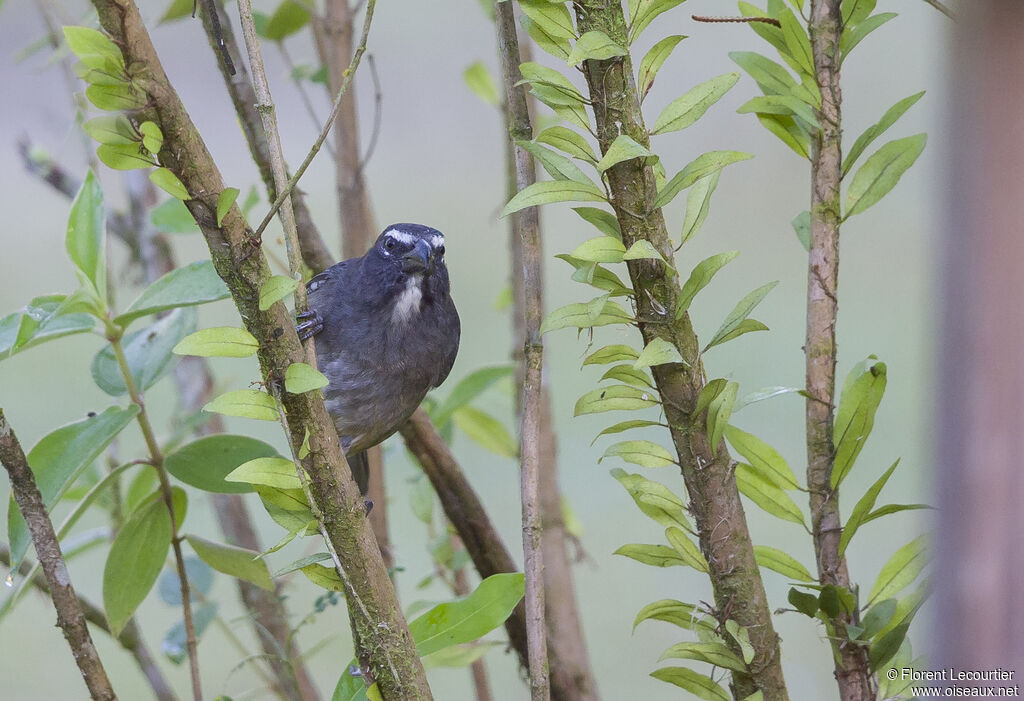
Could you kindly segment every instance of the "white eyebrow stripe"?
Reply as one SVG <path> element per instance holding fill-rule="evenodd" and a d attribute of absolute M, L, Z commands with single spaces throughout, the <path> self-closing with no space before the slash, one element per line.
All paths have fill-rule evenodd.
<path fill-rule="evenodd" d="M 445 241 L 444 235 L 440 234 L 434 234 L 431 239 L 431 246 L 436 249 L 444 245 Z"/>
<path fill-rule="evenodd" d="M 391 229 L 384 233 L 388 237 L 405 244 L 410 245 L 414 244 L 416 240 L 416 237 L 412 235 L 397 229 Z"/>

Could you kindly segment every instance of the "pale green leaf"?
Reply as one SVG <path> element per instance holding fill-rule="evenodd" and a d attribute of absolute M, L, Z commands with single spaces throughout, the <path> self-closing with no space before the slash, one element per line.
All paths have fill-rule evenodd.
<path fill-rule="evenodd" d="M 840 42 L 840 50 L 843 61 L 861 41 L 874 31 L 898 15 L 895 13 L 890 12 L 888 13 L 878 13 L 851 27 L 845 27 Z"/>
<path fill-rule="evenodd" d="M 431 417 L 438 426 L 442 426 L 448 422 L 451 416 L 456 409 L 467 404 L 497 382 L 512 375 L 515 369 L 510 365 L 495 366 L 480 368 L 470 373 L 458 382 L 450 392 L 446 399 L 441 402 L 435 410 L 431 412 Z"/>
<path fill-rule="evenodd" d="M 582 135 L 573 130 L 563 126 L 552 126 L 540 132 L 535 138 L 536 142 L 549 145 L 574 157 L 594 163 L 598 160 L 593 150 Z"/>
<path fill-rule="evenodd" d="M 114 319 L 115 323 L 124 326 L 137 318 L 175 308 L 202 304 L 230 297 L 230 292 L 217 274 L 211 260 L 196 262 L 169 272 L 146 288 L 127 310 Z M 244 332 L 251 340 L 251 335 Z"/>
<path fill-rule="evenodd" d="M 540 330 L 541 334 L 554 330 L 567 327 L 580 328 L 587 328 L 615 324 L 627 324 L 632 323 L 633 319 L 626 310 L 613 301 L 606 300 L 598 316 L 594 317 L 590 308 L 584 303 L 573 303 L 552 311 L 545 319 Z"/>
<path fill-rule="evenodd" d="M 665 536 L 669 543 L 683 559 L 687 565 L 701 572 L 707 573 L 709 570 L 707 562 L 703 555 L 698 547 L 683 530 L 673 526 L 669 526 L 665 532 Z"/>
<path fill-rule="evenodd" d="M 177 479 L 203 491 L 217 493 L 243 493 L 252 491 L 252 486 L 242 482 L 229 482 L 224 478 L 241 465 L 257 458 L 277 457 L 277 450 L 267 443 L 247 436 L 224 434 L 216 434 L 197 439 L 179 448 L 165 457 L 165 468 Z"/>
<path fill-rule="evenodd" d="M 680 242 L 680 246 L 685 243 L 701 228 L 709 213 L 710 199 L 719 181 L 720 172 L 716 171 L 696 181 L 688 192 Z"/>
<path fill-rule="evenodd" d="M 73 201 L 67 227 L 65 240 L 66 250 L 72 262 L 97 293 L 101 300 L 105 300 L 107 285 L 105 240 L 106 236 L 103 194 L 100 186 L 93 172 L 89 169 Z"/>
<path fill-rule="evenodd" d="M 631 45 L 653 20 L 663 13 L 681 4 L 685 0 L 630 0 L 629 7 L 629 41 Z"/>
<path fill-rule="evenodd" d="M 524 14 L 520 16 L 520 23 L 530 38 L 544 51 L 558 59 L 563 60 L 567 59 L 571 50 L 571 45 L 568 38 L 554 35 L 548 32 L 540 25 Z"/>
<path fill-rule="evenodd" d="M 653 671 L 650 676 L 662 681 L 675 685 L 687 691 L 697 697 L 706 701 L 732 701 L 732 696 L 716 682 L 707 676 L 685 667 L 667 667 Z"/>
<path fill-rule="evenodd" d="M 115 635 L 119 634 L 147 595 L 159 576 L 171 544 L 172 526 L 167 508 L 162 500 L 154 500 L 149 505 L 133 514 L 120 528 L 107 557 L 103 578 L 103 597 L 104 607 L 112 631 Z"/>
<path fill-rule="evenodd" d="M 289 276 L 283 275 L 275 275 L 266 279 L 260 290 L 258 307 L 261 311 L 265 311 L 271 307 L 274 303 L 283 299 L 293 292 L 299 286 L 299 281 Z"/>
<path fill-rule="evenodd" d="M 320 389 L 330 384 L 328 378 L 308 364 L 301 362 L 289 364 L 285 376 L 285 389 L 292 394 L 299 394 Z"/>
<path fill-rule="evenodd" d="M 740 492 L 749 498 L 758 506 L 767 512 L 781 519 L 804 525 L 804 519 L 801 511 L 794 501 L 780 488 L 768 479 L 760 475 L 751 467 L 744 463 L 738 463 L 735 471 L 737 484 Z"/>
<path fill-rule="evenodd" d="M 217 217 L 217 227 L 221 226 L 225 217 L 235 202 L 240 192 L 238 188 L 228 187 L 221 191 L 218 197 L 216 217 Z"/>
<path fill-rule="evenodd" d="M 678 320 L 688 309 L 694 298 L 704 287 L 708 285 L 716 273 L 739 255 L 739 251 L 729 251 L 714 255 L 703 260 L 695 266 L 687 280 L 682 287 L 677 302 L 675 315 Z"/>
<path fill-rule="evenodd" d="M 265 561 L 258 558 L 260 553 L 233 545 L 212 542 L 195 535 L 188 535 L 184 537 L 196 553 L 205 563 L 214 569 L 235 578 L 248 582 L 268 591 L 274 591 L 274 585 Z"/>
<path fill-rule="evenodd" d="M 574 409 L 574 416 L 608 411 L 627 410 L 636 410 L 658 405 L 659 401 L 655 392 L 642 390 L 637 388 L 625 385 L 614 385 L 609 387 L 596 389 L 586 393 L 576 402 Z"/>
<path fill-rule="evenodd" d="M 868 368 L 868 362 L 876 359 L 873 355 L 857 364 L 846 378 L 842 391 L 833 429 L 833 440 L 835 447 L 831 485 L 833 489 L 838 487 L 852 468 L 872 429 L 876 412 L 884 393 L 887 382 L 886 364 L 881 362 L 873 362 Z"/>
<path fill-rule="evenodd" d="M 779 282 L 775 281 L 757 288 L 741 299 L 727 317 L 706 347 L 705 350 L 728 340 L 728 336 L 734 332 L 764 298 Z"/>
<path fill-rule="evenodd" d="M 604 32 L 596 31 L 587 31 L 576 42 L 566 61 L 569 66 L 577 66 L 585 60 L 602 60 L 617 56 L 623 56 L 627 54 L 627 50 L 608 37 Z"/>
<path fill-rule="evenodd" d="M 787 54 L 793 61 L 800 72 L 806 75 L 813 76 L 815 72 L 810 40 L 804 27 L 791 10 L 785 9 L 777 15 L 781 25 L 782 34 L 787 48 Z"/>
<path fill-rule="evenodd" d="M 114 115 L 105 115 L 89 120 L 82 125 L 83 130 L 94 140 L 102 144 L 115 144 L 124 145 L 138 143 L 139 137 L 130 121 L 123 113 Z"/>
<path fill-rule="evenodd" d="M 880 493 L 898 465 L 900 460 L 896 460 L 871 486 L 858 501 L 851 512 L 846 524 L 844 525 L 838 548 L 839 556 L 842 557 L 845 553 L 847 547 L 853 536 L 872 511 Z"/>
<path fill-rule="evenodd" d="M 653 134 L 661 134 L 681 130 L 695 123 L 709 108 L 729 91 L 739 79 L 739 73 L 734 72 L 718 76 L 695 87 L 669 104 L 658 117 L 651 132 Z"/>
<path fill-rule="evenodd" d="M 535 183 L 522 190 L 513 197 L 501 212 L 502 217 L 529 207 L 555 202 L 572 201 L 605 201 L 604 192 L 594 185 L 568 180 L 555 180 Z"/>
<path fill-rule="evenodd" d="M 671 623 L 686 630 L 696 630 L 697 628 L 714 629 L 712 625 L 708 623 L 706 614 L 702 613 L 697 606 L 671 599 L 663 599 L 647 605 L 640 610 L 634 620 L 633 629 L 635 630 L 638 624 L 646 620 L 658 620 Z"/>
<path fill-rule="evenodd" d="M 640 144 L 626 134 L 620 134 L 610 145 L 601 160 L 597 163 L 596 167 L 599 172 L 603 172 L 616 164 L 636 158 L 645 158 L 645 164 L 650 164 L 651 159 L 658 159 L 648 148 Z"/>
<path fill-rule="evenodd" d="M 249 418 L 267 421 L 277 421 L 279 417 L 276 402 L 272 396 L 259 390 L 235 390 L 223 394 L 217 397 L 203 407 L 204 411 L 217 413 L 244 418 Z"/>
<path fill-rule="evenodd" d="M 898 182 L 903 173 L 912 166 L 923 150 L 928 136 L 924 133 L 888 142 L 866 160 L 854 176 L 847 193 L 845 218 L 861 213 L 883 198 Z"/>
<path fill-rule="evenodd" d="M 114 42 L 101 32 L 91 28 L 72 26 L 66 26 L 62 28 L 65 39 L 72 52 L 87 66 L 101 68 L 107 66 L 111 62 L 118 63 L 123 70 L 124 61 L 120 50 Z"/>
<path fill-rule="evenodd" d="M 754 546 L 755 558 L 758 566 L 767 568 L 777 572 L 790 579 L 807 582 L 812 582 L 816 580 L 801 563 L 785 552 L 768 546 Z"/>
<path fill-rule="evenodd" d="M 602 435 L 610 435 L 623 432 L 634 428 L 638 428 L 654 426 L 663 426 L 659 422 L 647 420 L 629 420 L 614 424 L 603 429 L 596 435 L 591 445 Z"/>
<path fill-rule="evenodd" d="M 880 120 L 866 129 L 856 140 L 843 161 L 842 171 L 843 177 L 867 148 L 883 133 L 887 130 L 911 107 L 918 102 L 925 92 L 921 91 L 899 101 L 887 110 Z"/>
<path fill-rule="evenodd" d="M 620 240 L 607 236 L 600 236 L 588 240 L 577 246 L 570 255 L 574 258 L 585 261 L 609 263 L 617 263 L 622 261 L 626 249 Z"/>
<path fill-rule="evenodd" d="M 811 236 L 810 225 L 810 212 L 806 210 L 799 214 L 792 220 L 791 224 L 798 239 L 806 251 L 810 251 L 810 240 Z"/>
<path fill-rule="evenodd" d="M 143 150 L 140 144 L 135 141 L 127 144 L 114 144 L 110 143 L 102 144 L 97 148 L 97 156 L 103 164 L 115 170 L 129 170 L 144 169 L 157 165 L 153 157 Z"/>
<path fill-rule="evenodd" d="M 770 446 L 755 436 L 731 425 L 726 427 L 724 434 L 726 438 L 735 450 L 746 459 L 759 474 L 767 478 L 783 489 L 799 489 L 799 485 L 792 470 L 781 455 Z"/>
<path fill-rule="evenodd" d="M 717 455 L 717 451 L 725 429 L 728 425 L 738 390 L 738 386 L 736 382 L 729 381 L 719 393 L 709 402 L 707 410 L 707 435 L 713 457 Z"/>
<path fill-rule="evenodd" d="M 151 154 L 156 155 L 162 147 L 164 139 L 162 132 L 157 124 L 151 121 L 144 121 L 139 126 L 139 131 L 142 136 L 142 141 L 143 145 Z"/>
<path fill-rule="evenodd" d="M 791 95 L 768 95 L 766 96 L 757 96 L 749 100 L 737 109 L 737 113 L 744 114 L 750 113 L 794 116 L 802 120 L 809 128 L 817 128 L 817 119 L 811 106 L 805 102 Z"/>
<path fill-rule="evenodd" d="M 634 362 L 633 367 L 637 369 L 656 366 L 668 363 L 685 363 L 678 350 L 672 343 L 660 337 L 656 337 L 649 342 Z"/>
<path fill-rule="evenodd" d="M 160 231 L 170 233 L 192 233 L 200 231 L 199 227 L 183 202 L 175 198 L 170 198 L 150 211 L 150 220 L 155 228 Z"/>
<path fill-rule="evenodd" d="M 628 557 L 646 565 L 659 567 L 686 566 L 690 565 L 675 549 L 664 545 L 628 544 L 620 547 L 613 554 Z"/>
<path fill-rule="evenodd" d="M 153 171 L 149 175 L 149 179 L 156 185 L 172 196 L 182 201 L 191 199 L 187 190 L 174 173 L 172 173 L 169 169 L 161 167 Z"/>
<path fill-rule="evenodd" d="M 98 109 L 106 111 L 137 110 L 145 107 L 147 100 L 146 94 L 127 81 L 114 84 L 93 84 L 88 87 L 85 92 L 87 99 Z M 102 151 L 102 146 L 98 151 Z"/>
<path fill-rule="evenodd" d="M 898 550 L 894 554 L 882 568 L 872 588 L 867 602 L 869 606 L 878 601 L 891 598 L 903 590 L 915 580 L 927 564 L 926 537 L 923 534 Z"/>
<path fill-rule="evenodd" d="M 453 645 L 471 642 L 478 639 L 504 623 L 524 595 L 524 579 L 522 573 L 504 573 L 490 576 L 483 580 L 471 594 L 459 600 L 443 603 L 431 609 L 411 622 L 409 628 L 417 647 L 418 655 L 424 656 Z"/>
<path fill-rule="evenodd" d="M 505 457 L 516 457 L 519 451 L 517 443 L 502 423 L 488 413 L 469 406 L 462 406 L 452 414 L 452 418 L 458 428 L 478 444 L 496 454 Z"/>
<path fill-rule="evenodd" d="M 198 331 L 188 336 L 176 345 L 172 352 L 181 355 L 191 355 L 205 357 L 248 357 L 253 355 L 257 352 L 259 345 L 257 340 L 247 330 L 237 327 L 214 327 Z"/>
<path fill-rule="evenodd" d="M 657 42 L 645 55 L 641 61 L 637 76 L 637 89 L 642 101 L 653 86 L 656 76 L 661 67 L 678 44 L 687 37 L 683 35 L 671 35 Z"/>
<path fill-rule="evenodd" d="M 280 41 L 299 31 L 309 22 L 311 15 L 310 9 L 303 3 L 296 0 L 283 0 L 277 7 L 261 33 L 264 38 L 274 41 Z"/>
<path fill-rule="evenodd" d="M 665 258 L 661 254 L 654 246 L 651 242 L 645 239 L 637 239 L 622 256 L 623 261 L 632 260 L 653 259 L 665 262 Z"/>
<path fill-rule="evenodd" d="M 667 183 L 659 192 L 654 204 L 655 208 L 664 207 L 682 190 L 691 186 L 699 180 L 713 173 L 721 170 L 729 164 L 752 158 L 751 154 L 733 151 L 713 151 L 701 155 L 688 164 Z"/>
<path fill-rule="evenodd" d="M 637 359 L 639 355 L 636 350 L 629 346 L 620 344 L 614 344 L 603 347 L 587 356 L 583 361 L 583 365 L 600 364 L 606 364 Z"/>
<path fill-rule="evenodd" d="M 679 659 L 690 659 L 708 663 L 718 667 L 740 672 L 747 672 L 746 664 L 722 643 L 714 642 L 684 642 L 675 644 L 666 650 L 659 659 L 659 661 L 672 658 Z"/>
<path fill-rule="evenodd" d="M 545 0 L 520 0 L 519 7 L 526 16 L 547 34 L 555 38 L 572 39 L 576 38 L 574 27 L 567 7 L 562 3 L 552 3 Z"/>
<path fill-rule="evenodd" d="M 650 468 L 659 467 L 675 464 L 674 456 L 661 446 L 652 442 L 643 440 L 632 440 L 616 443 L 608 447 L 598 462 L 609 457 L 619 457 L 627 462 Z"/>
<path fill-rule="evenodd" d="M 550 176 L 556 180 L 570 180 L 585 184 L 594 185 L 593 181 L 570 160 L 564 156 L 533 142 L 525 141 L 517 141 L 516 144 L 531 153 Z"/>
<path fill-rule="evenodd" d="M 296 464 L 287 458 L 276 457 L 261 457 L 250 460 L 240 465 L 225 476 L 224 481 L 272 487 L 282 490 L 295 490 L 300 489 L 302 485 L 297 473 Z"/>
<path fill-rule="evenodd" d="M 778 138 L 795 153 L 802 158 L 809 159 L 810 147 L 810 137 L 807 131 L 800 126 L 794 118 L 785 115 L 757 113 L 758 122 Z"/>
<path fill-rule="evenodd" d="M 620 468 L 614 468 L 610 473 L 628 492 L 643 513 L 663 527 L 679 527 L 689 532 L 694 531 L 686 515 L 686 504 L 667 487 L 660 483 L 649 479 L 641 475 L 628 473 Z"/>
<path fill-rule="evenodd" d="M 520 71 L 523 77 L 523 82 L 530 84 L 532 93 L 543 102 L 553 108 L 557 106 L 580 107 L 585 103 L 585 99 L 572 82 L 559 72 L 546 66 L 532 62 L 528 62 L 520 64 Z"/>
<path fill-rule="evenodd" d="M 468 87 L 485 103 L 492 106 L 498 106 L 501 101 L 497 88 L 489 71 L 481 61 L 476 61 L 466 68 L 463 74 L 463 78 Z"/>

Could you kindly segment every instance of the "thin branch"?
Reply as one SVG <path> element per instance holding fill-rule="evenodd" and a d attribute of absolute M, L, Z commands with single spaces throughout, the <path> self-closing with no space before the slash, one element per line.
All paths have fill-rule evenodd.
<path fill-rule="evenodd" d="M 822 98 L 817 120 L 820 127 L 812 133 L 811 166 L 810 245 L 808 263 L 807 314 L 805 350 L 807 399 L 805 410 L 808 484 L 812 533 L 820 584 L 850 589 L 850 579 L 845 558 L 840 555 L 839 546 L 842 523 L 839 510 L 839 492 L 831 484 L 834 463 L 833 408 L 835 404 L 836 330 L 838 303 L 836 295 L 839 270 L 839 246 L 841 215 L 840 184 L 842 171 L 840 67 L 837 60 L 842 29 L 841 0 L 811 0 L 808 27 L 816 81 Z M 838 640 L 831 643 L 835 651 L 835 675 L 842 701 L 866 701 L 875 697 L 867 647 L 855 644 L 848 639 L 847 625 L 855 622 L 851 614 L 844 611 L 829 621 Z"/>
<path fill-rule="evenodd" d="M 692 15 L 691 17 L 694 21 L 704 23 L 760 23 L 769 24 L 777 27 L 781 27 L 781 21 L 770 17 L 725 17 L 715 16 L 717 17 Z"/>
<path fill-rule="evenodd" d="M 939 0 L 923 0 L 925 2 L 941 12 L 951 19 L 957 20 L 956 13 Z"/>
<path fill-rule="evenodd" d="M 319 127 L 322 123 L 317 114 L 308 90 L 301 79 L 296 76 L 296 65 L 291 57 L 290 53 L 287 49 L 285 41 L 276 42 L 276 47 L 289 72 L 292 77 L 292 81 L 298 91 L 304 107 L 313 122 L 315 127 Z M 335 155 L 335 149 L 331 141 L 326 141 L 326 148 L 329 154 L 333 159 Z"/>
<path fill-rule="evenodd" d="M 158 701 L 177 701 L 177 697 L 171 688 L 141 636 L 134 618 L 128 621 L 116 641 L 132 655 Z M 78 603 L 87 622 L 113 637 L 104 610 L 80 594 L 76 594 Z M 30 584 L 48 597 L 52 594 L 44 574 L 38 572 L 26 562 L 22 561 L 18 569 L 19 574 L 30 577 Z M 6 544 L 0 542 L 0 564 L 11 566 L 10 551 Z"/>
<path fill-rule="evenodd" d="M 550 686 L 545 615 L 542 538 L 543 528 L 539 492 L 541 406 L 543 347 L 539 331 L 542 318 L 542 272 L 538 210 L 535 206 L 519 212 L 513 223 L 521 240 L 524 314 L 525 318 L 524 367 L 520 405 L 522 416 L 520 438 L 522 519 L 526 590 L 525 596 L 531 694 L 533 701 L 544 701 L 550 697 Z M 521 80 L 519 47 L 512 3 L 495 2 L 495 12 L 510 137 L 513 141 L 530 140 L 533 136 L 525 89 L 517 83 Z M 514 148 L 516 184 L 520 192 L 535 182 L 536 172 L 532 155 L 517 144 Z"/>
<path fill-rule="evenodd" d="M 16 503 L 25 519 L 38 557 L 50 590 L 51 599 L 57 612 L 57 620 L 92 698 L 104 701 L 114 701 L 116 697 L 92 640 L 69 575 L 53 525 L 48 515 L 32 471 L 19 442 L 2 409 L 0 409 L 0 461 L 8 473 Z"/>

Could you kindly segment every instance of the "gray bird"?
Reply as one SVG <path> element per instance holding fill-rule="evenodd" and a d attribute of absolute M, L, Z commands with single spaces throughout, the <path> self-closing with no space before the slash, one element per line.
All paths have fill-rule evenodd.
<path fill-rule="evenodd" d="M 439 230 L 419 224 L 401 223 L 387 227 L 366 255 L 341 262 L 313 277 L 307 284 L 309 311 L 299 315 L 297 330 L 302 340 L 314 336 L 319 369 L 330 381 L 322 393 L 361 493 L 367 493 L 368 467 L 364 451 L 390 437 L 421 403 L 428 391 L 444 383 L 454 363 L 460 340 L 460 319 L 450 295 L 449 275 L 444 261 L 445 237 Z"/>

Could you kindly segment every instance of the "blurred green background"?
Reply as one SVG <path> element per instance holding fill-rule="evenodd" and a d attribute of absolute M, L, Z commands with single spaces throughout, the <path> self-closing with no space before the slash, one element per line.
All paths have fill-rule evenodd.
<path fill-rule="evenodd" d="M 871 437 L 843 491 L 843 512 L 897 456 L 903 461 L 883 495 L 884 503 L 930 501 L 932 402 L 942 401 L 934 371 L 935 234 L 947 135 L 944 57 L 950 22 L 920 0 L 881 0 L 878 9 L 902 15 L 865 41 L 843 68 L 846 145 L 895 101 L 922 89 L 929 92 L 885 138 L 929 132 L 929 147 L 891 195 L 843 228 L 840 285 L 839 376 L 871 352 L 888 363 L 889 386 Z M 463 83 L 463 69 L 480 59 L 496 74 L 494 31 L 475 1 L 395 2 L 379 1 L 370 42 L 382 89 L 381 136 L 365 172 L 379 222 L 420 221 L 445 231 L 454 293 L 463 321 L 463 341 L 453 380 L 479 367 L 507 362 L 511 342 L 509 312 L 494 309 L 508 278 L 507 226 L 495 217 L 503 202 L 502 129 L 498 112 L 477 99 Z M 725 169 L 702 233 L 678 257 L 681 270 L 720 250 L 742 251 L 693 307 L 698 332 L 710 334 L 740 296 L 769 280 L 781 281 L 755 315 L 773 329 L 717 348 L 708 358 L 709 372 L 739 381 L 741 395 L 767 385 L 802 385 L 805 255 L 788 224 L 809 202 L 809 168 L 748 116 L 734 113 L 757 89 L 746 76 L 697 126 L 657 138 L 654 145 L 670 175 L 702 151 L 740 149 L 757 157 Z M 586 558 L 574 571 L 592 664 L 604 698 L 678 699 L 677 689 L 648 677 L 662 651 L 685 635 L 671 625 L 651 621 L 631 632 L 635 612 L 654 599 L 712 600 L 706 577 L 686 568 L 655 569 L 610 554 L 625 542 L 661 542 L 661 529 L 641 514 L 598 458 L 609 441 L 589 442 L 610 417 L 571 418 L 573 404 L 600 376 L 594 368 L 579 371 L 587 341 L 567 331 L 546 336 L 546 377 L 552 388 L 562 487 L 582 526 Z M 76 281 L 62 249 L 69 203 L 23 170 L 15 146 L 22 136 L 50 152 L 75 174 L 85 173 L 84 147 L 73 123 L 69 85 L 47 50 L 20 61 L 18 53 L 45 34 L 40 14 L 31 2 L 0 7 L 0 208 L 0 315 L 15 310 L 37 294 L 72 291 Z M 76 335 L 0 362 L 0 402 L 26 448 L 55 427 L 101 409 L 111 400 L 92 383 L 88 367 L 102 340 Z M 142 9 L 167 71 L 229 183 L 244 190 L 259 182 L 199 23 L 188 19 L 156 27 L 165 4 L 145 1 Z M 726 54 L 736 49 L 775 53 L 745 26 L 697 24 L 690 14 L 730 15 L 732 3 L 692 0 L 658 19 L 633 48 L 636 57 L 665 34 L 689 34 L 664 67 L 644 106 L 649 123 L 671 99 L 709 77 L 737 69 Z M 32 594 L 0 624 L 0 695 L 9 699 L 85 699 L 85 691 L 57 627 L 49 601 Z M 431 568 L 424 531 L 408 509 L 409 479 L 417 473 L 397 441 L 387 443 L 389 510 L 403 602 L 449 598 L 443 587 L 415 588 Z M 790 613 L 775 617 L 793 699 L 835 698 L 828 647 L 808 619 Z M 456 453 L 517 557 L 521 561 L 516 463 L 496 457 L 457 433 Z M 543 208 L 548 309 L 594 295 L 567 278 L 571 268 L 551 257 L 594 235 L 564 204 Z M 929 527 L 926 512 L 909 512 L 867 525 L 849 550 L 851 574 L 866 590 L 894 550 Z M 788 395 L 747 407 L 732 420 L 776 447 L 802 473 L 803 400 Z M 268 65 L 286 156 L 299 163 L 317 132 L 275 51 L 267 46 Z M 347 620 L 340 606 L 316 617 L 299 635 L 302 649 L 330 640 L 309 662 L 325 695 L 350 654 Z M 238 696 L 257 682 L 220 630 L 212 627 L 200 644 L 206 693 Z M 332 166 L 323 152 L 301 183 L 318 224 L 335 252 L 339 249 Z M 799 527 L 774 520 L 751 505 L 747 511 L 756 543 L 781 547 L 813 566 L 811 540 Z M 95 637 L 122 699 L 149 698 L 149 690 L 129 657 L 100 632 Z M 513 658 L 499 649 L 487 655 L 495 699 L 526 698 Z M 139 622 L 154 649 L 180 613 L 151 596 L 139 611 Z M 103 554 L 95 550 L 72 563 L 71 574 L 80 592 L 99 602 Z M 436 699 L 472 698 L 468 671 L 443 669 L 430 672 Z M 248 641 L 249 630 L 229 579 L 220 575 L 214 592 L 231 627 Z M 259 376 L 253 361 L 217 361 L 213 367 L 223 388 L 240 389 Z M 191 490 L 187 531 L 216 535 L 208 497 Z M 310 612 L 319 590 L 294 575 L 287 589 L 290 612 L 298 618 Z M 146 397 L 158 425 L 166 429 L 176 400 L 166 379 Z M 172 237 L 180 263 L 206 257 L 205 243 L 197 233 Z M 359 74 L 358 94 L 364 141 L 374 117 L 373 92 L 365 74 Z M 229 427 L 283 446 L 279 430 L 257 422 L 229 419 Z M 229 301 L 200 309 L 200 325 L 238 323 Z M 512 427 L 511 392 L 491 391 L 482 404 Z M 785 606 L 786 579 L 769 571 L 764 576 L 772 608 Z M 89 21 L 85 3 L 60 3 L 68 24 Z M 314 62 L 306 35 L 287 44 L 298 63 Z M 102 173 L 109 205 L 122 203 L 119 175 Z M 253 501 L 266 545 L 282 535 Z M 682 480 L 669 468 L 644 473 L 682 492 Z M 627 332 L 600 329 L 597 343 L 636 342 Z M 929 624 L 920 618 L 911 636 L 918 652 L 927 647 Z M 163 666 L 179 690 L 187 690 L 187 667 Z M 121 454 L 130 457 L 140 444 L 132 427 L 122 434 Z M 678 232 L 684 197 L 667 210 L 670 232 Z M 297 546 L 272 558 L 272 569 L 306 553 Z M 320 115 L 328 112 L 327 96 L 313 90 Z M 112 242 L 112 259 L 123 263 L 126 252 Z"/>

